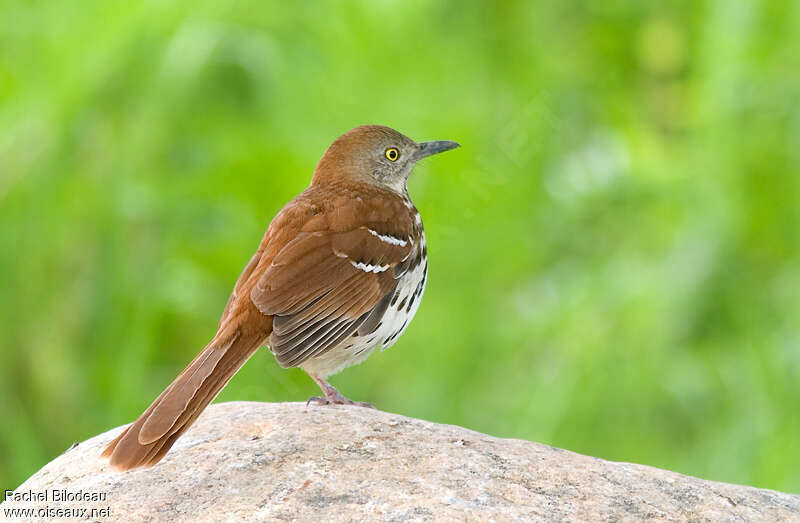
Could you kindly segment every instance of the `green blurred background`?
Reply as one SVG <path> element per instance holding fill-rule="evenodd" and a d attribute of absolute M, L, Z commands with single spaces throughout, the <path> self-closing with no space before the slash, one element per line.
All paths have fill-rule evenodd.
<path fill-rule="evenodd" d="M 371 401 L 385 410 L 508 437 L 529 439 L 604 458 L 642 463 L 718 480 L 800 492 L 800 54 L 800 2 L 667 1 L 651 7 L 637 1 L 585 2 L 333 1 L 323 2 L 196 2 L 174 5 L 158 2 L 2 2 L 0 13 L 0 488 L 13 488 L 69 445 L 134 419 L 212 336 L 229 291 L 275 213 L 308 183 L 315 163 L 334 137 L 361 123 L 385 123 L 419 140 L 457 139 L 464 147 L 421 164 L 411 179 L 410 191 L 425 220 L 431 267 L 426 295 L 415 321 L 397 345 L 332 379 L 348 397 Z M 238 374 L 218 400 L 302 401 L 318 390 L 302 370 L 282 370 L 263 349 Z"/>

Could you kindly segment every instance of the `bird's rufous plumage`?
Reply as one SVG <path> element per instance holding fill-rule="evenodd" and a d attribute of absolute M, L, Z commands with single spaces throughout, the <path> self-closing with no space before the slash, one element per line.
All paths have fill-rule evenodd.
<path fill-rule="evenodd" d="M 237 280 L 214 338 L 137 420 L 108 445 L 103 454 L 116 469 L 128 469 L 156 464 L 260 345 L 268 345 L 282 367 L 303 367 L 321 387 L 326 397 L 313 398 L 323 403 L 354 403 L 342 397 L 325 379 L 343 368 L 364 360 L 374 348 L 391 346 L 407 326 L 419 305 L 427 274 L 427 251 L 422 221 L 407 192 L 406 183 L 412 167 L 420 158 L 456 147 L 457 143 L 444 141 L 417 143 L 388 127 L 370 125 L 358 127 L 339 137 L 328 149 L 318 164 L 309 187 L 285 206 L 271 222 L 258 249 Z"/>

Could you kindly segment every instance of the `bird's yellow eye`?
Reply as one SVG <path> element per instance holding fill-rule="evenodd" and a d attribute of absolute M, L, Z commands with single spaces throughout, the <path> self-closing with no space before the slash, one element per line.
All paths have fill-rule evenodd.
<path fill-rule="evenodd" d="M 385 154 L 386 158 L 393 162 L 397 161 L 399 157 L 399 149 L 393 147 L 391 148 L 386 149 Z"/>

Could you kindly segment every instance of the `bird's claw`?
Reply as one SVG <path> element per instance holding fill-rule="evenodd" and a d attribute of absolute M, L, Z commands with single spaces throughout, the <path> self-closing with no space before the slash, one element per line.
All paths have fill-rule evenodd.
<path fill-rule="evenodd" d="M 306 405 L 308 406 L 312 403 L 319 405 L 352 405 L 374 409 L 376 408 L 373 404 L 366 402 L 353 401 L 339 394 L 324 397 L 318 396 L 313 396 L 309 398 Z"/>

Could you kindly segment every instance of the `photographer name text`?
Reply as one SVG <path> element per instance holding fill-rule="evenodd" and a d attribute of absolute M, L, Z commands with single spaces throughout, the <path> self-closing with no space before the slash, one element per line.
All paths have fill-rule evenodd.
<path fill-rule="evenodd" d="M 31 490 L 23 491 L 6 489 L 4 492 L 4 499 L 17 502 L 74 502 L 78 501 L 101 502 L 107 501 L 107 494 L 104 492 L 94 492 L 78 490 L 76 491 L 69 491 L 65 489 L 56 489 L 37 491 Z"/>

